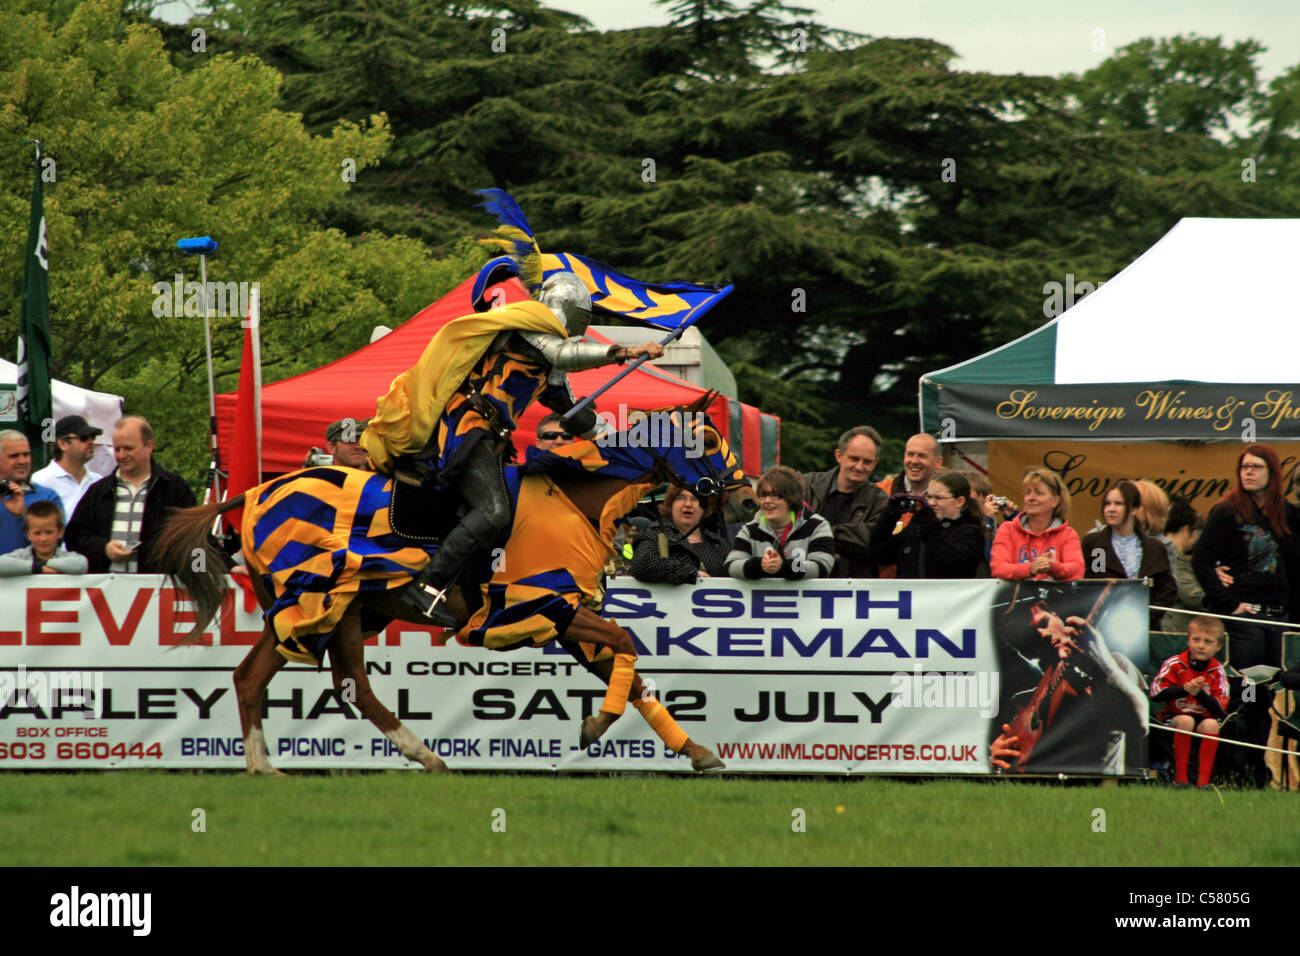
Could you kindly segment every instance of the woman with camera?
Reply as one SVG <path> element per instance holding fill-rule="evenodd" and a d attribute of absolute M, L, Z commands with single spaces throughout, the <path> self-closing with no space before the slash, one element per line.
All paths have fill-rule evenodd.
<path fill-rule="evenodd" d="M 986 566 L 990 559 L 992 542 L 1000 523 L 1014 518 L 1019 512 L 1018 506 L 1004 496 L 993 496 L 991 486 L 985 474 L 975 468 L 956 472 L 968 481 L 971 491 L 971 497 L 983 519 L 985 543 L 984 548 L 984 557 Z"/>
<path fill-rule="evenodd" d="M 899 578 L 964 578 L 988 576 L 984 558 L 984 524 L 967 479 L 955 471 L 935 475 L 923 496 L 900 494 L 891 496 L 881 519 L 873 531 L 870 547 L 870 560 L 879 564 L 897 564 Z M 905 522 L 904 514 L 912 517 Z"/>

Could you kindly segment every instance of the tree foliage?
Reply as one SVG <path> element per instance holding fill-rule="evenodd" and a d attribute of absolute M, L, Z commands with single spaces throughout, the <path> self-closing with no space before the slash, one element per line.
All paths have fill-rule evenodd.
<path fill-rule="evenodd" d="M 1138 41 L 1080 76 L 1046 77 L 954 71 L 955 50 L 931 40 L 857 37 L 816 24 L 809 12 L 776 0 L 665 0 L 663 26 L 608 32 L 530 0 L 449 4 L 427 0 L 222 0 L 197 23 L 210 33 L 208 59 L 189 53 L 186 30 L 165 33 L 173 63 L 163 88 L 180 91 L 212 119 L 178 138 L 172 173 L 207 184 L 206 203 L 229 202 L 279 239 L 261 246 L 269 254 L 300 235 L 291 256 L 275 259 L 284 288 L 291 269 L 305 273 L 285 305 L 319 332 L 342 301 L 358 314 L 391 310 L 406 287 L 382 272 L 429 254 L 460 264 L 475 258 L 466 241 L 491 229 L 474 190 L 500 186 L 519 198 L 546 249 L 587 253 L 639 277 L 735 283 L 737 292 L 704 320 L 704 330 L 737 372 L 743 399 L 784 415 L 784 460 L 800 468 L 820 467 L 838 430 L 868 421 L 895 438 L 914 430 L 917 378 L 1041 325 L 1047 282 L 1107 279 L 1184 217 L 1299 215 L 1300 66 L 1261 87 L 1255 64 L 1260 44 L 1186 36 Z M 287 165 L 273 176 L 247 162 L 231 134 L 236 120 L 259 132 L 254 157 L 280 136 Z M 226 97 L 184 79 L 213 70 L 257 93 Z M 336 166 L 346 147 L 358 156 L 356 185 L 340 189 Z M 251 54 L 282 76 L 276 111 L 274 72 L 239 57 Z"/>
<path fill-rule="evenodd" d="M 55 375 L 85 387 L 121 393 L 129 410 L 153 419 L 167 463 L 199 481 L 207 458 L 207 385 L 202 318 L 156 313 L 155 282 L 199 281 L 199 263 L 176 252 L 178 237 L 212 234 L 221 246 L 208 265 L 210 282 L 260 283 L 265 374 L 268 380 L 316 367 L 366 343 L 375 324 L 404 320 L 458 280 L 483 254 L 466 246 L 439 262 L 418 241 L 375 235 L 349 235 L 323 224 L 326 212 L 350 188 L 341 172 L 346 159 L 362 170 L 378 161 L 392 138 L 383 116 L 335 123 L 327 134 L 311 135 L 298 117 L 280 108 L 280 75 L 253 57 L 214 53 L 190 71 L 172 65 L 156 28 L 127 20 L 112 0 L 88 0 L 52 24 L 38 5 L 4 0 L 0 19 L 0 138 L 10 144 L 38 138 L 55 161 L 55 180 L 46 190 Z M 5 150 L 0 243 L 15 278 L 3 290 L 3 338 L 15 342 L 31 176 L 31 147 Z M 237 310 L 213 321 L 213 349 L 218 391 L 235 388 L 243 335 Z"/>

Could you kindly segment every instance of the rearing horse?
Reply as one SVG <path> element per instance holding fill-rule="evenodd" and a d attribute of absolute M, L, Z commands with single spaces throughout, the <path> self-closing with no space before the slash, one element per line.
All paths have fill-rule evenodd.
<path fill-rule="evenodd" d="M 692 415 L 707 402 L 708 396 L 688 407 L 629 418 L 629 429 L 599 442 L 582 442 L 545 452 L 531 450 L 525 464 L 505 468 L 514 514 L 510 536 L 486 582 L 454 592 L 447 606 L 463 623 L 457 635 L 463 642 L 500 650 L 557 641 L 608 685 L 599 713 L 582 721 L 580 746 L 596 741 L 623 712 L 629 699 L 669 748 L 690 758 L 695 770 L 721 769 L 722 763 L 706 748 L 690 739 L 635 674 L 635 652 L 631 634 L 598 613 L 603 597 L 602 569 L 610 554 L 615 521 L 625 516 L 648 489 L 666 480 L 692 488 L 702 497 L 734 490 L 732 508 L 752 512 L 757 503 L 732 453 L 704 414 Z M 429 559 L 429 551 L 393 530 L 390 502 L 395 479 L 344 467 L 311 468 L 260 485 L 229 501 L 175 512 L 158 542 L 159 562 L 194 599 L 197 620 L 186 641 L 195 643 L 219 610 L 224 587 L 221 558 L 208 543 L 207 531 L 218 514 L 243 506 L 243 554 L 266 619 L 265 631 L 233 674 L 249 773 L 278 773 L 269 762 L 262 726 L 263 698 L 273 676 L 288 660 L 318 663 L 328 652 L 335 689 L 352 680 L 358 709 L 409 759 L 436 773 L 448 769 L 372 692 L 364 666 L 364 640 L 394 619 L 428 623 L 398 597 L 401 590 Z M 196 548 L 205 552 L 206 561 L 193 561 Z"/>

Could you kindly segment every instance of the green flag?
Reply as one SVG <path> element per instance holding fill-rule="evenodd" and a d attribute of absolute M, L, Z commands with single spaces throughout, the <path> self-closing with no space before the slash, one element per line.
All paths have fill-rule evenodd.
<path fill-rule="evenodd" d="M 19 336 L 17 366 L 18 386 L 17 390 L 19 427 L 28 437 L 31 448 L 33 472 L 46 464 L 46 448 L 42 434 L 53 417 L 50 371 L 51 355 L 48 285 L 48 248 L 43 207 L 43 194 L 39 144 L 37 144 L 35 169 L 22 295 L 22 315 Z"/>

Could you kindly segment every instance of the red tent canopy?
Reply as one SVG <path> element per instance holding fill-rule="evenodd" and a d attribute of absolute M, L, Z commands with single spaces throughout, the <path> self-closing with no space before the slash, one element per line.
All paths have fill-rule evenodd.
<path fill-rule="evenodd" d="M 262 387 L 262 463 L 265 476 L 299 469 L 310 446 L 324 447 L 325 428 L 330 422 L 349 416 L 365 420 L 373 416 L 376 398 L 388 392 L 392 379 L 416 363 L 430 339 L 444 324 L 470 311 L 471 278 L 390 333 L 355 352 L 315 370 Z M 778 461 L 779 419 L 719 394 L 705 411 L 740 457 L 746 474 L 757 475 Z M 620 405 L 634 411 L 687 403 L 703 394 L 705 390 L 647 364 L 635 370 L 597 400 L 599 410 L 616 414 Z M 229 469 L 234 440 L 236 393 L 216 396 L 219 449 L 223 470 Z M 575 396 L 590 394 L 617 372 L 617 365 L 569 374 Z M 521 453 L 535 438 L 537 421 L 549 411 L 536 402 L 525 414 L 515 435 L 515 445 Z M 528 297 L 525 289 L 516 279 L 501 284 L 508 302 Z M 647 330 L 647 339 L 657 338 L 654 330 Z M 606 341 L 594 332 L 591 339 Z"/>

